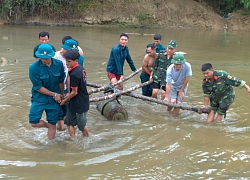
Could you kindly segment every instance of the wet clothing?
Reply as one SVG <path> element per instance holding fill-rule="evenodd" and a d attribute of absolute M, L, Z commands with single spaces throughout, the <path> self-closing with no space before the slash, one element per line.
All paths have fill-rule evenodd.
<path fill-rule="evenodd" d="M 82 131 L 84 131 L 84 127 L 86 126 L 87 118 L 86 119 L 87 112 L 81 113 L 74 113 L 70 112 L 70 109 L 67 113 L 64 124 L 66 124 L 68 126 L 75 126 L 77 125 L 79 130 Z"/>
<path fill-rule="evenodd" d="M 57 121 L 62 119 L 59 118 L 60 108 L 61 110 L 60 104 L 55 101 L 56 102 L 51 103 L 33 102 L 32 103 L 30 107 L 29 118 L 29 123 L 33 124 L 37 124 L 41 120 L 43 112 L 44 110 L 46 113 L 46 119 L 48 122 L 49 123 L 53 125 L 56 125 Z"/>
<path fill-rule="evenodd" d="M 35 54 L 41 44 L 39 44 L 35 46 L 33 52 L 33 56 L 34 58 L 38 58 Z M 51 45 L 53 50 L 56 52 L 56 50 L 54 46 L 50 44 Z"/>
<path fill-rule="evenodd" d="M 59 114 L 61 108 L 59 104 L 54 100 L 52 96 L 49 96 L 36 91 L 43 87 L 49 90 L 56 93 L 61 94 L 59 87 L 59 83 L 63 83 L 65 75 L 63 66 L 62 62 L 56 59 L 52 58 L 52 62 L 49 68 L 46 64 L 44 64 L 39 60 L 35 61 L 29 68 L 29 77 L 31 81 L 33 86 L 31 91 L 32 95 L 31 100 L 32 103 L 30 109 L 29 118 L 29 122 L 32 123 L 38 123 L 40 120 L 43 112 L 45 109 L 47 120 L 50 124 L 54 125 L 57 123 Z"/>
<path fill-rule="evenodd" d="M 192 76 L 192 71 L 190 63 L 186 62 L 182 65 L 182 66 L 179 71 L 176 71 L 174 68 L 174 64 L 170 65 L 168 69 L 167 68 L 166 78 L 166 82 L 169 84 L 171 84 L 171 90 L 169 95 L 169 99 L 175 99 L 181 102 L 183 102 L 182 101 L 179 96 L 179 92 L 182 87 L 184 82 L 185 82 L 186 78 Z M 188 88 L 188 84 L 187 84 L 183 91 L 185 97 Z"/>
<path fill-rule="evenodd" d="M 136 71 L 136 66 L 135 68 L 134 63 L 131 58 L 128 47 L 126 45 L 123 49 L 122 46 L 119 44 L 112 48 L 106 69 L 107 72 L 110 72 L 117 75 L 123 75 L 123 68 L 125 60 L 127 61 L 132 71 Z"/>
<path fill-rule="evenodd" d="M 169 99 L 175 99 L 180 102 L 183 102 L 183 98 L 182 100 L 179 95 L 179 90 L 175 89 L 176 88 L 171 88 L 169 95 Z M 184 94 L 184 96 L 185 98 L 188 88 L 186 87 L 183 92 Z"/>
<path fill-rule="evenodd" d="M 150 97 L 152 96 L 152 83 L 148 85 L 142 87 L 142 95 Z M 143 71 L 140 75 L 141 83 L 143 83 L 149 81 L 150 77 L 151 76 L 145 73 Z"/>
<path fill-rule="evenodd" d="M 168 60 L 167 56 L 166 56 L 162 54 L 160 54 L 156 59 L 154 62 L 152 67 L 151 68 L 151 69 L 154 73 L 152 77 L 153 78 L 153 82 L 158 83 L 160 87 L 162 86 L 166 86 L 166 72 L 168 68 L 171 64 L 171 61 L 173 57 L 171 56 Z"/>
<path fill-rule="evenodd" d="M 219 114 L 220 115 L 224 115 L 228 109 L 230 105 L 234 102 L 235 97 L 235 93 L 233 87 L 231 86 L 235 86 L 241 88 L 245 85 L 246 82 L 230 75 L 230 74 L 222 70 L 214 70 L 213 79 L 214 80 L 210 80 L 206 78 L 203 79 L 202 83 L 202 87 L 204 94 L 205 97 L 209 97 L 210 99 L 210 104 L 209 108 L 213 110 Z"/>
<path fill-rule="evenodd" d="M 78 87 L 78 91 L 77 95 L 70 99 L 69 105 L 69 109 L 71 113 L 78 113 L 80 114 L 88 111 L 89 109 L 89 97 L 86 86 L 86 72 L 84 68 L 78 64 L 75 64 L 77 65 L 73 67 L 69 70 L 70 80 L 70 93 L 72 90 L 72 88 L 77 87 Z"/>
<path fill-rule="evenodd" d="M 155 89 L 163 89 L 161 90 L 166 91 L 166 86 L 160 86 L 160 84 L 158 83 L 153 82 L 152 84 L 152 88 Z"/>
<path fill-rule="evenodd" d="M 72 92 L 72 88 L 78 87 L 77 95 L 72 98 L 69 103 L 69 108 L 66 115 L 65 121 L 64 123 L 68 126 L 78 126 L 79 130 L 84 131 L 84 128 L 86 124 L 86 116 L 87 112 L 89 109 L 89 97 L 86 86 L 86 72 L 84 68 L 77 63 L 76 65 L 69 70 L 70 80 L 70 87 Z"/>
<path fill-rule="evenodd" d="M 174 69 L 174 64 L 170 65 L 168 69 L 167 68 L 166 77 L 166 82 L 171 84 L 171 88 L 173 88 L 179 91 L 181 88 L 186 78 L 192 76 L 192 71 L 190 63 L 186 62 L 182 65 L 181 70 L 177 71 Z M 187 89 L 187 86 L 186 87 Z"/>
<path fill-rule="evenodd" d="M 118 75 L 108 72 L 107 73 L 107 77 L 108 77 L 110 81 L 114 78 L 117 78 L 115 79 L 120 80 L 122 75 Z"/>
<path fill-rule="evenodd" d="M 57 51 L 55 54 L 54 58 L 59 60 L 62 61 L 64 69 L 65 75 L 66 75 L 64 81 L 64 94 L 67 94 L 68 92 L 67 88 L 66 81 L 68 74 L 68 69 L 66 63 L 66 59 L 61 55 L 60 51 Z M 59 120 L 63 120 L 67 113 L 68 108 L 68 104 L 65 104 L 61 106 L 61 110 L 59 114 Z"/>
<path fill-rule="evenodd" d="M 31 98 L 32 102 L 51 103 L 55 102 L 52 96 L 49 96 L 36 91 L 43 87 L 51 91 L 56 93 L 61 94 L 58 84 L 64 82 L 65 75 L 63 66 L 62 62 L 56 59 L 52 58 L 52 62 L 49 68 L 46 64 L 44 64 L 39 60 L 35 61 L 29 68 L 29 77 L 32 83 L 32 96 Z"/>

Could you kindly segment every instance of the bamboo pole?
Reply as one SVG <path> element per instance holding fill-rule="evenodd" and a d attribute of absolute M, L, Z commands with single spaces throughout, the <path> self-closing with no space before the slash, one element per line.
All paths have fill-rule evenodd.
<path fill-rule="evenodd" d="M 86 82 L 87 86 L 97 88 L 99 88 L 103 86 L 102 84 L 98 84 L 90 82 L 86 81 L 88 82 Z M 88 92 L 90 96 L 90 92 L 88 90 Z"/>
<path fill-rule="evenodd" d="M 152 83 L 152 80 L 135 86 L 126 90 L 124 90 L 119 93 L 114 93 L 103 97 L 93 98 L 90 99 L 90 102 L 93 102 L 105 100 L 113 98 L 119 95 L 124 95 L 132 97 L 146 101 L 154 102 L 160 104 L 171 107 L 179 108 L 183 110 L 188 110 L 196 112 L 200 114 L 203 113 L 208 113 L 209 111 L 209 110 L 205 108 L 201 108 L 193 106 L 185 105 L 181 105 L 169 103 L 165 101 L 157 99 L 150 97 L 144 96 L 139 94 L 133 93 L 131 92 L 139 88 L 149 84 Z M 92 83 L 88 82 L 90 83 L 86 83 L 89 85 L 97 88 L 101 86 L 101 85 L 96 84 Z"/>
<path fill-rule="evenodd" d="M 128 76 L 118 81 L 114 84 L 112 85 L 115 86 L 119 84 L 119 83 L 124 82 L 131 78 L 137 74 L 142 70 L 142 67 L 138 69 L 134 72 Z M 105 86 L 99 87 L 97 89 L 97 85 L 95 89 L 90 89 L 88 92 L 89 96 L 90 95 L 93 93 L 94 93 L 98 92 L 103 91 L 109 88 L 109 86 Z M 89 82 L 87 82 L 87 85 L 90 86 Z"/>
<path fill-rule="evenodd" d="M 157 99 L 150 97 L 145 96 L 138 94 L 136 94 L 131 92 L 129 93 L 122 94 L 125 95 L 139 99 L 152 102 L 160 104 L 171 107 L 178 108 L 179 108 L 183 110 L 188 110 L 196 112 L 200 114 L 203 113 L 208 113 L 209 111 L 209 110 L 205 108 L 201 108 L 187 105 L 181 105 L 169 103 L 165 101 L 158 99 Z"/>
<path fill-rule="evenodd" d="M 123 91 L 117 90 L 113 93 L 106 96 L 101 97 L 97 97 L 89 99 L 90 102 L 95 102 L 105 100 L 110 99 L 123 94 L 131 92 L 135 90 L 144 86 L 148 85 L 154 81 L 152 80 L 146 82 L 145 83 L 139 84 L 126 90 L 121 90 Z"/>

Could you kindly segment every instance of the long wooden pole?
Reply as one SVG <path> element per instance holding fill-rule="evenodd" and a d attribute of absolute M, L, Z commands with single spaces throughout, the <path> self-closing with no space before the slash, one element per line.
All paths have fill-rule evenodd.
<path fill-rule="evenodd" d="M 196 112 L 200 114 L 203 113 L 208 113 L 209 111 L 208 109 L 202 108 L 186 105 L 181 105 L 169 103 L 165 101 L 158 99 L 153 98 L 130 92 L 131 93 L 123 94 L 124 95 L 130 96 L 132 97 L 146 101 L 154 102 L 160 104 L 171 107 L 183 109 L 181 110 L 188 110 Z"/>
<path fill-rule="evenodd" d="M 150 82 L 151 84 L 153 80 L 151 80 L 144 83 L 140 84 L 139 84 L 126 90 L 121 90 L 123 91 L 117 90 L 113 93 L 106 96 L 101 97 L 97 97 L 89 99 L 90 102 L 95 102 L 105 100 L 110 99 L 123 94 L 131 92 L 137 89 L 150 84 Z"/>
<path fill-rule="evenodd" d="M 142 69 L 142 67 L 138 69 L 134 72 L 128 76 L 118 81 L 114 84 L 112 85 L 114 86 L 118 85 L 118 84 L 126 81 L 134 76 L 139 73 Z M 97 85 L 95 89 L 90 89 L 88 92 L 89 95 L 93 93 L 94 93 L 98 92 L 103 91 L 109 88 L 109 86 L 103 86 L 97 87 Z M 87 84 L 87 85 L 92 87 L 94 87 L 90 85 L 88 81 Z"/>
<path fill-rule="evenodd" d="M 121 93 L 114 93 L 106 96 L 95 98 L 91 98 L 90 101 L 91 102 L 101 101 L 104 100 L 116 97 L 118 95 L 124 95 L 129 96 L 146 101 L 154 102 L 160 104 L 171 107 L 179 108 L 183 110 L 188 110 L 196 112 L 201 114 L 202 113 L 208 113 L 209 111 L 208 109 L 202 108 L 186 105 L 181 105 L 169 103 L 165 101 L 159 100 L 161 99 L 157 99 L 150 97 L 149 97 L 134 93 L 131 92 L 141 87 L 149 84 L 153 82 L 152 81 L 148 81 L 146 82 L 141 84 L 120 92 Z M 97 88 L 101 86 L 101 85 L 96 84 L 88 82 L 87 84 L 92 87 L 96 87 Z"/>

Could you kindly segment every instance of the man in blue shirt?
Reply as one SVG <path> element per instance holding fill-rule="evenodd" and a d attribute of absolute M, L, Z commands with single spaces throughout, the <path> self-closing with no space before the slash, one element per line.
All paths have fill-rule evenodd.
<path fill-rule="evenodd" d="M 151 44 L 153 44 L 157 54 L 161 54 L 165 53 L 166 49 L 160 42 L 161 42 L 162 36 L 159 34 L 155 34 L 154 37 L 154 42 Z M 149 53 L 147 51 L 146 49 L 146 53 Z"/>
<path fill-rule="evenodd" d="M 60 110 L 61 96 L 64 96 L 64 81 L 65 75 L 62 61 L 52 58 L 55 54 L 54 50 L 50 44 L 41 44 L 35 54 L 39 59 L 29 66 L 29 77 L 32 84 L 32 88 L 31 92 L 32 94 L 31 101 L 32 103 L 30 109 L 29 117 L 29 121 L 32 127 L 36 127 L 39 128 L 44 127 L 48 128 L 48 139 L 53 139 L 55 135 L 56 129 L 56 123 L 57 123 Z M 47 122 L 41 119 L 44 110 L 46 113 Z"/>
<path fill-rule="evenodd" d="M 132 71 L 136 71 L 136 68 L 132 59 L 131 58 L 128 47 L 127 46 L 128 40 L 129 38 L 127 34 L 123 33 L 120 35 L 119 44 L 113 47 L 110 53 L 110 55 L 108 63 L 106 69 L 108 78 L 109 78 L 112 84 L 116 83 L 119 80 L 123 78 L 123 68 L 125 60 L 127 61 Z M 121 83 L 117 85 L 116 88 L 120 90 L 123 90 L 123 83 Z"/>
<path fill-rule="evenodd" d="M 156 49 L 156 53 L 164 53 L 166 50 L 166 48 L 160 43 L 162 38 L 163 37 L 159 34 L 155 34 L 154 37 L 154 46 Z"/>
<path fill-rule="evenodd" d="M 166 74 L 166 86 L 165 101 L 177 104 L 181 104 L 183 101 L 187 91 L 188 87 L 189 77 L 193 75 L 192 74 L 191 65 L 187 62 L 183 55 L 184 54 L 175 54 L 173 59 L 171 61 L 172 64 L 168 67 Z M 174 114 L 178 114 L 180 110 L 180 108 L 174 108 L 173 113 Z M 168 107 L 167 110 L 171 112 L 172 107 Z"/>

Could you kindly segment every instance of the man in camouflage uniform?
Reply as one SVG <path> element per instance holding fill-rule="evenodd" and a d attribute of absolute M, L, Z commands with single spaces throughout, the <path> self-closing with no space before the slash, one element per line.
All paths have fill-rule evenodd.
<path fill-rule="evenodd" d="M 207 122 L 211 122 L 213 121 L 215 116 L 215 112 L 217 113 L 216 122 L 221 122 L 229 107 L 234 101 L 235 97 L 235 93 L 233 87 L 231 86 L 235 86 L 241 88 L 246 88 L 248 94 L 250 95 L 250 89 L 246 82 L 230 75 L 230 74 L 222 70 L 213 70 L 213 68 L 211 64 L 210 63 L 206 63 L 202 65 L 201 69 L 203 72 L 204 77 L 205 77 L 202 82 L 202 87 L 204 94 L 204 104 L 203 108 L 207 108 L 211 109 L 207 117 Z M 210 101 L 210 105 L 208 108 L 209 100 Z"/>
<path fill-rule="evenodd" d="M 167 47 L 167 51 L 163 54 L 159 54 L 153 65 L 151 69 L 150 79 L 153 78 L 152 88 L 153 86 L 152 96 L 153 98 L 157 98 L 157 96 L 159 89 L 162 89 L 162 93 L 161 97 L 162 101 L 165 97 L 166 85 L 166 74 L 167 68 L 171 65 L 171 61 L 172 59 L 177 46 L 177 42 L 170 40 Z"/>

